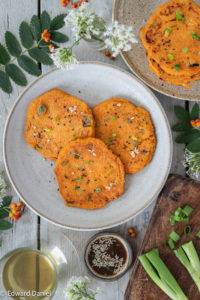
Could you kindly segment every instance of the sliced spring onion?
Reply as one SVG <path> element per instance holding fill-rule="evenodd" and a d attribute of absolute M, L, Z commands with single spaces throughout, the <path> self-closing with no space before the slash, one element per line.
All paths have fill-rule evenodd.
<path fill-rule="evenodd" d="M 174 250 L 175 248 L 175 243 L 174 242 L 170 237 L 167 242 L 167 244 L 171 250 Z"/>
<path fill-rule="evenodd" d="M 189 225 L 184 228 L 184 232 L 187 236 L 190 232 L 191 234 L 192 228 L 191 230 L 191 225 L 190 227 Z"/>
<path fill-rule="evenodd" d="M 186 216 L 191 216 L 189 215 L 193 212 L 193 208 L 191 206 L 187 205 L 185 206 L 184 206 L 182 210 L 183 212 L 183 214 L 184 212 Z"/>
<path fill-rule="evenodd" d="M 164 30 L 164 36 L 167 37 L 172 33 L 172 28 L 168 27 Z"/>
<path fill-rule="evenodd" d="M 174 59 L 174 55 L 171 53 L 170 52 L 167 56 L 168 60 L 173 61 Z"/>
<path fill-rule="evenodd" d="M 200 230 L 196 235 L 199 239 L 200 237 Z"/>
<path fill-rule="evenodd" d="M 180 237 L 179 234 L 174 231 L 172 231 L 169 236 L 169 238 L 175 242 L 175 243 L 179 241 Z"/>
<path fill-rule="evenodd" d="M 183 49 L 182 47 L 182 52 L 184 53 L 188 53 L 189 52 L 189 48 L 188 47 L 184 47 Z"/>
<path fill-rule="evenodd" d="M 176 20 L 181 21 L 185 20 L 184 19 L 184 16 L 180 11 L 176 11 Z"/>
<path fill-rule="evenodd" d="M 155 284 L 162 290 L 163 290 L 168 297 L 173 300 L 188 300 L 187 296 L 184 293 L 172 274 L 167 267 L 160 257 L 158 249 L 152 249 L 151 251 L 147 253 L 140 256 L 139 255 L 139 260 L 146 272 Z"/>
<path fill-rule="evenodd" d="M 192 241 L 189 242 L 183 245 L 178 249 L 174 251 L 174 252 L 177 257 L 187 270 L 194 281 L 200 292 L 200 261 L 197 253 L 193 243 Z"/>
<path fill-rule="evenodd" d="M 193 210 L 193 208 L 188 205 L 185 205 L 183 208 L 179 207 L 176 209 L 174 213 L 170 215 L 170 224 L 173 225 L 177 222 L 180 222 L 185 221 L 185 222 L 189 221 L 189 217 Z"/>
<path fill-rule="evenodd" d="M 195 41 L 196 40 L 200 41 L 200 36 L 198 34 L 194 33 L 192 33 L 192 37 Z"/>

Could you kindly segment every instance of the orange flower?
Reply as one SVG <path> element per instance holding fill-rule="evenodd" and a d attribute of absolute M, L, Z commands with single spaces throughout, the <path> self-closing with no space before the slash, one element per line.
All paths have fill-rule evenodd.
<path fill-rule="evenodd" d="M 71 3 L 72 8 L 76 9 L 80 7 L 83 3 L 87 3 L 89 1 L 87 0 L 79 0 L 74 3 Z"/>
<path fill-rule="evenodd" d="M 195 119 L 197 120 L 191 120 L 191 125 L 194 127 L 200 127 L 200 119 Z"/>
<path fill-rule="evenodd" d="M 61 4 L 61 6 L 65 7 L 72 1 L 68 0 L 60 0 Z"/>
<path fill-rule="evenodd" d="M 25 204 L 24 206 L 23 202 L 19 201 L 21 202 L 15 202 L 10 204 L 10 211 L 9 216 L 13 221 L 17 221 L 21 216 L 23 212 Z"/>
<path fill-rule="evenodd" d="M 46 43 L 50 41 L 51 39 L 51 34 L 48 29 L 44 29 L 44 30 L 41 35 L 42 41 L 43 39 Z"/>

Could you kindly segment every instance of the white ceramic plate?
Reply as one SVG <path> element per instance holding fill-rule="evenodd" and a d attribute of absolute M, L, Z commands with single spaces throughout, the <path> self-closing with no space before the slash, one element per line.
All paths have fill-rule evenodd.
<path fill-rule="evenodd" d="M 38 79 L 25 90 L 18 99 L 13 108 L 8 118 L 4 134 L 4 157 L 7 173 L 17 193 L 34 212 L 52 222 L 63 227 L 79 230 L 92 230 L 109 228 L 122 223 L 132 218 L 150 204 L 153 199 L 157 196 L 166 181 L 170 168 L 172 156 L 172 142 L 170 128 L 165 114 L 159 102 L 150 90 L 142 83 L 132 75 L 112 66 L 98 63 L 81 63 L 72 70 L 54 70 Z M 54 177 L 54 168 L 53 163 L 42 158 L 40 154 L 28 146 L 23 139 L 23 133 L 27 106 L 32 99 L 54 87 L 58 87 L 83 99 L 92 107 L 103 100 L 113 96 L 121 96 L 129 99 L 138 105 L 145 106 L 150 112 L 156 129 L 157 141 L 157 148 L 152 162 L 142 171 L 135 175 L 126 176 L 126 186 L 124 195 L 117 200 L 113 202 L 105 208 L 92 211 L 66 207 L 57 189 L 58 187 Z"/>

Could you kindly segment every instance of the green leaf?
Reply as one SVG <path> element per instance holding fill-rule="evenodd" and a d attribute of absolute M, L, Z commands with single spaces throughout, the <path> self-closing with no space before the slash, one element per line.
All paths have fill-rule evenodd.
<path fill-rule="evenodd" d="M 5 36 L 6 46 L 10 54 L 15 57 L 19 57 L 22 51 L 22 49 L 17 39 L 10 31 L 6 31 Z"/>
<path fill-rule="evenodd" d="M 23 21 L 20 25 L 19 30 L 20 39 L 23 46 L 27 49 L 31 48 L 34 42 L 34 39 L 32 34 L 31 29 L 28 23 L 24 22 Z"/>
<path fill-rule="evenodd" d="M 50 29 L 50 25 L 51 21 L 49 14 L 45 11 L 43 11 L 40 18 L 41 22 L 42 31 L 45 29 Z"/>
<path fill-rule="evenodd" d="M 1 219 L 5 218 L 9 216 L 9 213 L 2 208 L 0 208 L 0 219 Z"/>
<path fill-rule="evenodd" d="M 61 28 L 65 25 L 64 19 L 66 16 L 66 14 L 61 14 L 57 16 L 51 21 L 50 28 L 52 30 L 57 30 Z"/>
<path fill-rule="evenodd" d="M 10 61 L 10 57 L 5 47 L 4 46 L 0 44 L 0 64 L 4 65 L 8 63 Z"/>
<path fill-rule="evenodd" d="M 5 196 L 4 198 L 3 196 L 2 202 L 2 206 L 9 206 L 10 205 L 12 200 L 12 196 Z"/>
<path fill-rule="evenodd" d="M 33 48 L 28 51 L 30 56 L 36 60 L 36 61 L 45 65 L 52 65 L 53 63 L 53 62 L 49 55 L 42 49 L 37 48 Z"/>
<path fill-rule="evenodd" d="M 51 38 L 54 42 L 61 43 L 67 42 L 69 40 L 68 36 L 65 35 L 65 34 L 58 32 L 54 31 L 56 32 L 52 32 L 51 34 L 52 36 Z"/>
<path fill-rule="evenodd" d="M 30 25 L 32 33 L 35 39 L 38 41 L 41 39 L 41 26 L 39 18 L 35 15 L 34 15 L 31 20 Z"/>
<path fill-rule="evenodd" d="M 187 149 L 192 152 L 195 153 L 196 153 L 200 152 L 200 138 L 199 138 L 197 139 L 196 139 L 187 145 Z"/>
<path fill-rule="evenodd" d="M 178 132 L 182 131 L 186 131 L 186 132 L 192 129 L 191 128 L 191 127 L 189 123 L 180 123 L 176 124 L 172 126 L 172 130 Z"/>
<path fill-rule="evenodd" d="M 198 138 L 200 138 L 200 131 L 196 130 L 198 131 L 190 134 L 183 134 L 176 137 L 175 140 L 178 143 L 182 143 L 187 144 L 193 141 Z"/>
<path fill-rule="evenodd" d="M 40 76 L 41 74 L 41 70 L 39 68 L 37 63 L 29 57 L 25 55 L 21 55 L 18 59 L 18 63 L 21 68 L 22 68 L 28 73 L 34 76 Z"/>
<path fill-rule="evenodd" d="M 183 107 L 179 106 L 175 106 L 174 109 L 174 111 L 178 119 L 182 121 L 188 121 L 190 120 L 190 116 L 188 111 L 186 111 Z"/>
<path fill-rule="evenodd" d="M 199 111 L 200 113 L 199 105 L 196 103 L 195 103 L 190 113 L 190 116 L 192 120 L 198 119 L 199 117 Z"/>
<path fill-rule="evenodd" d="M 13 227 L 13 224 L 11 222 L 4 220 L 0 220 L 0 230 L 7 230 Z"/>
<path fill-rule="evenodd" d="M 21 86 L 26 86 L 27 84 L 27 80 L 24 74 L 19 67 L 14 64 L 10 64 L 6 65 L 6 72 L 13 81 L 17 84 Z"/>
<path fill-rule="evenodd" d="M 0 88 L 5 92 L 9 94 L 12 92 L 12 88 L 11 83 L 9 77 L 5 72 L 1 71 L 0 72 Z"/>

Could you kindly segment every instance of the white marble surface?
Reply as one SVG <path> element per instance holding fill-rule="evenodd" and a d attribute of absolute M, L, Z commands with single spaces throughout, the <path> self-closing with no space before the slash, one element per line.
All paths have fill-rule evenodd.
<path fill-rule="evenodd" d="M 62 232 L 68 236 L 77 248 L 79 254 L 81 258 L 81 274 L 86 274 L 83 258 L 84 247 L 88 239 L 96 232 L 77 232 L 68 230 L 64 230 L 57 227 L 38 217 L 28 209 L 18 223 L 15 224 L 13 229 L 4 233 L 0 233 L 0 238 L 2 241 L 2 246 L 0 249 L 0 258 L 10 249 L 17 247 L 18 245 L 25 246 L 34 245 L 38 247 L 42 244 L 44 240 L 48 242 L 52 241 L 56 235 L 57 241 L 60 236 L 60 243 L 62 243 Z M 29 21 L 33 14 L 38 14 L 45 9 L 53 16 L 59 13 L 63 13 L 64 9 L 60 5 L 60 0 L 0 0 L 0 42 L 4 44 L 4 31 L 9 30 L 18 35 L 18 26 L 23 19 Z M 92 278 L 92 286 L 101 288 L 102 292 L 98 297 L 99 300 L 123 300 L 124 294 L 130 275 L 131 269 L 124 277 L 119 280 L 112 283 L 107 283 Z M 138 230 L 138 236 L 136 240 L 130 240 L 135 254 L 142 241 L 154 204 L 153 204 L 134 219 L 118 227 L 113 228 L 112 231 L 121 233 L 123 236 L 127 236 L 127 229 L 132 226 L 136 226 Z M 97 60 L 113 64 L 127 70 L 128 68 L 120 57 L 113 61 L 109 60 L 83 41 L 75 50 L 79 60 L 93 61 Z M 24 89 L 15 86 L 13 92 L 10 96 L 0 91 L 0 135 L 1 139 L 0 148 L 0 161 L 2 161 L 2 141 L 4 125 L 8 114 L 18 95 Z M 163 106 L 167 115 L 171 126 L 176 121 L 173 112 L 173 105 L 185 105 L 184 101 L 179 101 L 160 94 L 156 92 L 156 95 Z M 185 175 L 185 171 L 181 163 L 183 156 L 183 146 L 174 144 L 173 162 L 171 172 Z M 93 5 L 98 13 L 104 16 L 111 21 L 112 4 L 112 0 L 93 0 Z M 29 76 L 29 81 L 35 80 L 33 76 Z M 44 67 L 43 71 L 44 73 L 50 68 Z M 55 300 L 61 300 L 55 297 L 54 297 Z"/>

